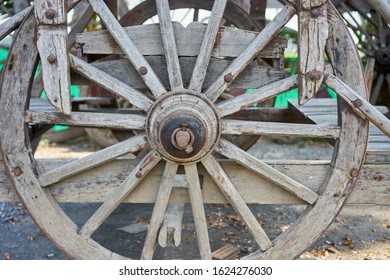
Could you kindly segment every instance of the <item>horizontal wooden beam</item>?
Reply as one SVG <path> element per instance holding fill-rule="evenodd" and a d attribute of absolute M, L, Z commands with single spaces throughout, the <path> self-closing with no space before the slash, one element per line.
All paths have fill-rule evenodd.
<path fill-rule="evenodd" d="M 260 66 L 256 63 L 251 63 L 230 86 L 234 88 L 257 88 L 270 83 L 290 76 L 290 72 L 286 70 L 281 70 Z M 132 87 L 138 89 L 146 88 L 145 84 L 139 76 L 137 72 L 127 59 L 119 59 L 117 60 L 104 61 L 92 63 L 93 66 Z M 209 65 L 203 86 L 206 89 L 231 62 L 231 60 L 227 60 L 212 58 Z M 149 56 L 145 58 L 151 66 L 158 74 L 161 81 L 165 86 L 169 86 L 169 81 L 165 58 L 161 56 Z M 183 84 L 189 84 L 196 61 L 196 57 L 181 57 L 179 61 L 182 72 Z M 71 73 L 72 84 L 79 85 L 91 85 L 92 82 L 78 74 Z"/>
<path fill-rule="evenodd" d="M 111 162 L 67 179 L 50 187 L 55 198 L 61 202 L 104 202 L 116 188 L 118 188 L 135 163 L 124 159 Z M 298 204 L 303 203 L 299 199 L 261 177 L 231 161 L 221 161 L 222 166 L 246 202 L 252 204 Z M 390 205 L 390 184 L 389 165 L 364 165 L 361 172 L 354 191 L 349 199 L 348 204 L 367 204 Z M 302 161 L 298 162 L 287 161 L 283 162 L 267 162 L 281 172 L 317 192 L 323 179 L 326 175 L 328 164 L 323 162 Z M 159 164 L 144 178 L 132 193 L 124 202 L 131 203 L 153 203 L 156 198 L 156 188 L 160 183 L 164 164 Z M 198 165 L 204 203 L 227 203 L 225 198 L 203 167 Z M 16 202 L 18 198 L 7 178 L 1 162 L 0 173 L 0 202 Z M 189 203 L 188 189 L 174 188 L 170 198 L 170 202 L 179 203 Z M 41 170 L 51 169 L 64 164 L 70 160 L 40 160 L 39 165 Z"/>
<path fill-rule="evenodd" d="M 212 53 L 212 57 L 237 57 L 259 33 L 245 30 L 226 27 L 220 27 L 217 37 L 217 40 Z M 158 24 L 152 24 L 150 25 L 143 25 L 127 27 L 124 28 L 127 33 L 137 47 L 145 56 L 154 55 L 164 55 L 160 28 Z M 173 25 L 177 46 L 179 56 L 197 56 L 206 31 L 207 25 L 200 23 L 192 23 L 185 28 L 179 23 L 175 22 Z M 77 36 L 76 41 L 82 48 L 83 54 L 122 54 L 124 53 L 107 30 L 95 31 L 82 33 Z M 279 58 L 283 52 L 283 50 L 287 45 L 287 39 L 277 37 L 270 42 L 257 56 L 264 58 Z"/>

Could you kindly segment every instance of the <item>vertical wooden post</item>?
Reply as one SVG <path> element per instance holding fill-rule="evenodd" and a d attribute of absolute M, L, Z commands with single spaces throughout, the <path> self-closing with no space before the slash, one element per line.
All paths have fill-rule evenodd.
<path fill-rule="evenodd" d="M 322 83 L 324 76 L 324 66 L 325 64 L 324 57 L 326 41 L 328 37 L 328 29 L 327 8 L 328 10 L 327 0 L 301 0 L 298 5 L 299 27 L 299 51 L 299 67 L 298 71 L 299 83 L 299 104 L 302 105 L 312 98 L 318 91 Z"/>
<path fill-rule="evenodd" d="M 49 102 L 59 111 L 67 115 L 71 115 L 70 80 L 70 73 L 67 42 L 68 33 L 67 32 L 67 1 L 57 0 L 37 0 L 35 7 L 35 14 L 38 26 L 37 39 L 37 45 L 41 60 L 44 88 Z"/>

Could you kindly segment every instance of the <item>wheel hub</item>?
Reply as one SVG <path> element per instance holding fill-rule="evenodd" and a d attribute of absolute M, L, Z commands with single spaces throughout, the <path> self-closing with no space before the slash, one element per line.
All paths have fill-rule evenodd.
<path fill-rule="evenodd" d="M 214 106 L 204 95 L 190 90 L 180 90 L 166 94 L 155 102 L 148 115 L 147 126 L 147 134 L 149 142 L 152 148 L 168 160 L 180 163 L 189 163 L 199 161 L 212 151 L 220 135 L 220 129 L 219 118 Z"/>
<path fill-rule="evenodd" d="M 383 73 L 390 73 L 390 48 L 389 48 L 385 47 L 387 48 L 382 48 L 378 50 L 375 52 L 376 68 L 377 71 Z"/>

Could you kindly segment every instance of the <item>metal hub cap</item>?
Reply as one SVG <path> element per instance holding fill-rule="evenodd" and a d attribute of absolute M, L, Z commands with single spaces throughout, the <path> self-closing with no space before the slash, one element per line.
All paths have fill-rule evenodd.
<path fill-rule="evenodd" d="M 386 47 L 387 48 L 382 48 L 375 52 L 375 56 L 376 62 L 377 62 L 375 66 L 377 71 L 383 73 L 390 73 L 390 49 Z"/>
<path fill-rule="evenodd" d="M 151 147 L 167 159 L 179 163 L 184 163 L 197 162 L 212 151 L 220 135 L 220 129 L 219 118 L 213 104 L 203 95 L 189 90 L 181 90 L 169 93 L 158 99 L 148 114 L 147 125 L 147 135 Z"/>

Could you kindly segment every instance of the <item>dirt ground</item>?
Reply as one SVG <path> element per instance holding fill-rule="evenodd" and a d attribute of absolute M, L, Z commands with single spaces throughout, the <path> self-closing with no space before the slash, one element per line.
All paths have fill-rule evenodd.
<path fill-rule="evenodd" d="M 299 257 L 303 259 L 378 260 L 390 260 L 390 206 L 371 206 L 346 206 L 330 227 L 316 243 Z M 20 204 L 8 204 L 0 203 L 0 258 L 7 259 L 67 259 L 40 231 Z M 151 205 L 144 204 L 140 205 L 121 205 L 92 237 L 110 249 L 133 258 L 138 258 L 140 254 L 152 209 Z M 228 244 L 238 247 L 242 255 L 255 251 L 257 247 L 240 219 L 228 205 L 207 205 L 206 210 L 210 239 L 214 250 Z M 253 154 L 264 157 L 284 157 L 289 156 L 296 159 L 329 159 L 331 155 L 331 148 L 325 144 L 317 143 L 308 147 L 306 142 L 294 141 L 280 142 L 264 138 L 251 150 Z M 287 229 L 289 224 L 296 219 L 303 210 L 302 206 L 277 206 L 253 206 L 251 209 L 256 216 L 271 239 Z M 182 244 L 177 248 L 160 249 L 156 251 L 155 257 L 160 259 L 173 258 L 194 259 L 198 258 L 195 231 L 190 207 L 186 205 L 182 233 Z M 36 155 L 43 158 L 60 156 L 65 157 L 79 157 L 87 154 L 95 150 L 96 146 L 84 138 L 64 145 L 54 145 L 42 140 Z M 98 204 L 74 204 L 68 203 L 61 205 L 66 213 L 79 225 L 86 221 L 99 206 Z M 127 226 L 127 230 L 122 229 Z"/>

